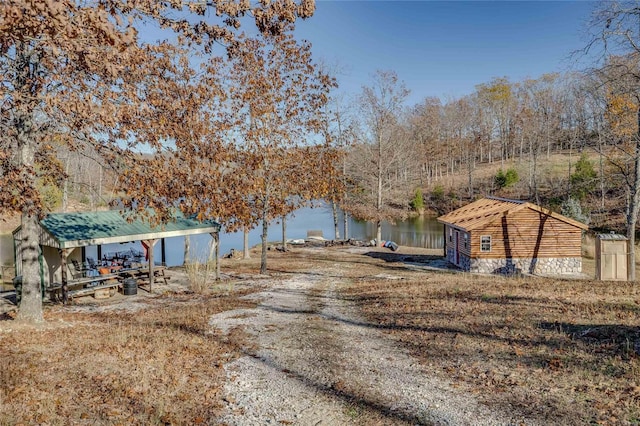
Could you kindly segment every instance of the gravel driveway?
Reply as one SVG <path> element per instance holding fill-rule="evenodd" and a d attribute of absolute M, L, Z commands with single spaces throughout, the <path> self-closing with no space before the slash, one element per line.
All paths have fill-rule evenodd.
<path fill-rule="evenodd" d="M 224 312 L 211 318 L 210 325 L 223 333 L 240 326 L 252 337 L 256 348 L 246 350 L 246 355 L 225 367 L 228 379 L 225 389 L 226 414 L 218 421 L 223 424 L 236 425 L 292 424 L 301 425 L 383 424 L 388 425 L 421 424 L 454 425 L 499 425 L 531 423 L 496 413 L 477 403 L 473 396 L 456 391 L 450 384 L 431 376 L 411 357 L 397 346 L 374 324 L 359 319 L 357 307 L 338 296 L 338 290 L 349 282 L 339 275 L 338 267 L 309 273 L 293 275 L 286 279 L 269 281 L 268 290 L 249 296 L 261 300 L 257 308 Z"/>

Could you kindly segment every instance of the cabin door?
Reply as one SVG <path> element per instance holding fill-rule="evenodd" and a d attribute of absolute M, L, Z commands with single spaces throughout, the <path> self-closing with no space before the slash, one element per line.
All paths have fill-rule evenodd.
<path fill-rule="evenodd" d="M 455 231 L 454 253 L 455 263 L 458 267 L 460 265 L 459 246 L 459 231 Z"/>

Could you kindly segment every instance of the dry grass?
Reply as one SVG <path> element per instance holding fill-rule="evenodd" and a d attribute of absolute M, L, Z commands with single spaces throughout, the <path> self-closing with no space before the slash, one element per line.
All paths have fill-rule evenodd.
<path fill-rule="evenodd" d="M 518 412 L 550 424 L 640 424 L 640 291 L 635 284 L 534 278 L 513 278 L 419 271 L 406 261 L 430 261 L 434 253 L 423 250 L 403 248 L 395 253 L 377 248 L 360 255 L 339 248 L 269 253 L 269 273 L 273 279 L 293 273 L 327 274 L 344 284 L 342 296 L 358 302 L 361 316 L 372 326 L 384 330 L 434 374 L 450 379 L 460 390 L 471 392 L 492 408 Z M 251 303 L 237 299 L 238 291 L 229 296 L 168 295 L 150 309 L 135 313 L 78 314 L 57 306 L 46 310 L 48 325 L 44 330 L 5 330 L 13 326 L 12 321 L 0 321 L 0 352 L 3 362 L 0 368 L 0 424 L 210 424 L 222 408 L 223 364 L 247 351 L 247 341 L 240 330 L 230 337 L 208 333 L 208 316 Z M 248 260 L 223 260 L 222 270 L 241 281 L 244 274 L 254 278 L 260 266 L 257 256 Z"/>
<path fill-rule="evenodd" d="M 521 182 L 526 182 L 530 173 L 529 168 L 529 158 L 515 159 L 507 160 L 503 166 L 499 160 L 489 163 L 479 163 L 473 171 L 473 180 L 489 181 L 493 179 L 498 171 L 501 167 L 506 170 L 512 168 L 517 171 Z M 580 156 L 580 154 L 564 152 L 562 153 L 553 153 L 548 158 L 545 154 L 540 160 L 538 173 L 542 180 L 545 177 L 565 177 L 568 173 L 568 165 L 570 161 L 574 166 Z M 442 181 L 437 181 L 436 184 L 444 184 L 445 188 L 464 194 L 468 185 L 468 172 L 465 166 L 462 169 L 452 175 L 448 176 Z M 592 161 L 596 161 L 598 156 L 594 153 L 589 151 L 587 154 Z M 522 197 L 522 193 L 514 196 L 518 198 Z"/>
<path fill-rule="evenodd" d="M 441 374 L 454 380 L 462 387 L 475 393 L 488 404 L 507 410 L 516 409 L 526 415 L 556 424 L 583 424 L 591 422 L 605 424 L 640 424 L 640 295 L 633 284 L 525 278 L 512 279 L 454 274 L 417 274 L 404 280 L 392 283 L 361 279 L 347 292 L 348 296 L 358 301 L 367 319 L 385 329 L 415 356 Z"/>
<path fill-rule="evenodd" d="M 415 278 L 392 284 L 362 280 L 347 293 L 359 302 L 367 319 L 386 329 L 424 363 L 479 395 L 487 403 L 505 409 L 516 408 L 527 416 L 544 419 L 554 424 L 617 423 L 640 424 L 640 362 L 636 346 L 640 344 L 640 331 L 638 320 L 640 298 L 632 285 L 533 279 L 502 279 L 467 276 L 430 275 L 427 280 Z"/>
<path fill-rule="evenodd" d="M 223 364 L 239 355 L 243 340 L 241 330 L 231 337 L 211 334 L 207 324 L 210 314 L 250 304 L 232 296 L 172 296 L 171 304 L 161 303 L 152 309 L 134 313 L 125 312 L 92 314 L 70 313 L 59 307 L 46 310 L 47 324 L 43 330 L 23 329 L 6 331 L 17 326 L 10 320 L 0 325 L 4 330 L 0 335 L 0 351 L 3 361 L 0 371 L 0 425 L 31 424 L 209 424 L 222 407 L 221 392 L 225 379 Z"/>
<path fill-rule="evenodd" d="M 188 279 L 189 289 L 197 293 L 203 293 L 208 290 L 215 279 L 215 270 L 216 266 L 215 261 L 206 261 L 204 262 L 196 262 L 190 263 L 184 266 Z"/>
<path fill-rule="evenodd" d="M 402 258 L 429 261 L 429 252 L 404 248 L 404 254 L 375 249 L 364 255 L 352 255 L 339 250 L 313 254 L 315 270 L 338 266 L 351 281 L 342 296 L 358 302 L 362 315 L 373 326 L 381 328 L 437 375 L 453 380 L 455 386 L 474 394 L 492 408 L 517 412 L 549 424 L 577 425 L 588 424 L 640 424 L 640 290 L 636 284 L 537 278 L 508 278 L 457 273 L 421 272 L 413 270 Z M 296 272 L 309 269 L 309 254 L 293 252 L 271 260 L 273 267 L 283 271 Z M 398 278 L 390 280 L 383 276 Z"/>

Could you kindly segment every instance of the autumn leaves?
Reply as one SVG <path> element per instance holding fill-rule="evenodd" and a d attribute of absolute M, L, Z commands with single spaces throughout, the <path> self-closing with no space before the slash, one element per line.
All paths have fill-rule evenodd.
<path fill-rule="evenodd" d="M 315 122 L 310 111 L 325 102 L 330 85 L 309 61 L 309 47 L 298 46 L 290 35 L 294 20 L 311 16 L 315 2 L 265 1 L 253 6 L 249 1 L 186 1 L 114 0 L 43 2 L 7 0 L 0 7 L 0 150 L 9 153 L 0 159 L 1 212 L 21 212 L 24 223 L 32 223 L 34 218 L 47 213 L 37 188 L 42 181 L 65 180 L 56 158 L 68 151 L 79 151 L 120 175 L 115 202 L 120 207 L 139 209 L 154 208 L 158 220 L 168 219 L 171 206 L 179 206 L 187 213 L 197 213 L 201 219 L 215 218 L 225 223 L 252 224 L 270 206 L 267 215 L 280 213 L 276 208 L 300 191 L 291 185 L 313 182 L 287 173 L 294 160 L 282 160 L 277 154 L 299 156 L 306 142 L 302 130 Z M 32 263 L 23 267 L 25 296 L 21 308 L 24 319 L 41 321 L 37 244 L 26 244 L 22 258 Z M 246 75 L 257 69 L 237 55 L 248 43 L 261 43 L 264 55 L 274 55 L 272 64 L 262 76 L 270 81 L 268 88 L 260 79 L 240 79 L 242 67 Z M 254 41 L 239 38 L 238 27 L 250 16 L 262 35 Z M 143 40 L 139 33 L 150 28 L 161 29 L 165 41 Z M 230 91 L 231 85 L 250 84 L 240 105 Z M 34 226 L 24 230 L 26 239 L 37 242 Z M 255 203 L 269 187 L 268 203 Z M 250 211 L 257 206 L 264 210 L 259 216 Z M 269 65 L 269 56 L 256 59 Z M 247 127 L 247 118 L 258 127 Z"/>

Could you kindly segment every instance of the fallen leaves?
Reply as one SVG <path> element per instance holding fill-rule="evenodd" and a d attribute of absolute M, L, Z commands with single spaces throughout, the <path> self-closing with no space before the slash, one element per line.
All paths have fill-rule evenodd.
<path fill-rule="evenodd" d="M 168 308 L 161 305 L 139 313 L 68 314 L 62 309 L 47 311 L 49 322 L 55 322 L 58 317 L 75 318 L 75 326 L 52 330 L 3 333 L 0 337 L 0 357 L 12 360 L 10 367 L 1 367 L 0 399 L 4 402 L 0 423 L 15 424 L 65 424 L 86 422 L 116 424 L 152 424 L 161 420 L 168 424 L 209 424 L 218 414 L 222 406 L 220 394 L 225 378 L 222 364 L 237 355 L 238 340 L 223 342 L 212 335 L 206 335 L 209 315 L 227 309 L 253 305 L 230 296 L 192 298 L 173 295 L 185 303 Z M 240 333 L 228 340 L 243 338 Z"/>

